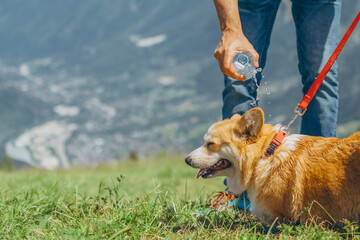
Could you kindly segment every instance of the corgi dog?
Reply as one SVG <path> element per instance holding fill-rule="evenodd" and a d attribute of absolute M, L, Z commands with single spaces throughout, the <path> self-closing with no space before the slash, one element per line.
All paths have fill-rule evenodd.
<path fill-rule="evenodd" d="M 359 222 L 360 214 L 360 131 L 344 139 L 318 137 L 295 134 L 286 136 L 281 144 L 274 150 L 272 155 L 265 157 L 268 148 L 280 127 L 264 123 L 264 112 L 258 107 L 250 110 L 242 116 L 238 114 L 212 125 L 204 137 L 204 145 L 196 149 L 187 156 L 185 162 L 192 167 L 201 169 L 196 177 L 208 178 L 226 176 L 228 190 L 236 195 L 246 191 L 251 205 L 251 212 L 264 223 L 271 223 L 276 219 L 294 223 L 312 220 L 333 222 L 344 219 Z"/>

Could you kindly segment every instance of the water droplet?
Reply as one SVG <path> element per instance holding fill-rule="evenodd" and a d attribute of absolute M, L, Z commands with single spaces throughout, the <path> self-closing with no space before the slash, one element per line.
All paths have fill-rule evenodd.
<path fill-rule="evenodd" d="M 263 83 L 266 85 L 269 83 L 266 81 Z"/>
<path fill-rule="evenodd" d="M 270 92 L 265 93 L 268 95 L 270 95 Z"/>
<path fill-rule="evenodd" d="M 269 91 L 269 88 L 267 87 L 264 89 L 267 91 Z"/>
<path fill-rule="evenodd" d="M 269 102 L 268 100 L 267 104 L 271 104 L 270 100 Z"/>
<path fill-rule="evenodd" d="M 270 119 L 272 116 L 271 114 L 268 115 Z"/>

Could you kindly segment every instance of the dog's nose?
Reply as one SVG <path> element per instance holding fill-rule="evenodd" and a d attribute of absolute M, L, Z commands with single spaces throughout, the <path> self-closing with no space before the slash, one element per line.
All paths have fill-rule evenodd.
<path fill-rule="evenodd" d="M 185 162 L 190 166 L 191 166 L 191 162 L 192 160 L 190 156 L 188 156 L 185 158 Z"/>

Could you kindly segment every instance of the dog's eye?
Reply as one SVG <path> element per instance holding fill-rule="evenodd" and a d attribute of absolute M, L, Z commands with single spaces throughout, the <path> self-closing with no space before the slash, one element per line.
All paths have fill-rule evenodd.
<path fill-rule="evenodd" d="M 212 146 L 213 144 L 214 146 L 214 142 L 209 142 L 205 145 L 208 147 Z"/>

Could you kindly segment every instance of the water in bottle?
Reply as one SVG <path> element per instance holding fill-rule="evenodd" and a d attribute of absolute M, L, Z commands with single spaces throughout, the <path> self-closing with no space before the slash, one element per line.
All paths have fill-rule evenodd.
<path fill-rule="evenodd" d="M 263 70 L 260 68 L 255 68 L 255 67 L 252 63 L 252 56 L 249 52 L 245 51 L 238 51 L 240 52 L 236 52 L 232 61 L 234 66 L 235 71 L 240 74 L 245 76 L 246 80 L 253 78 L 254 78 L 257 72 L 261 72 Z"/>

